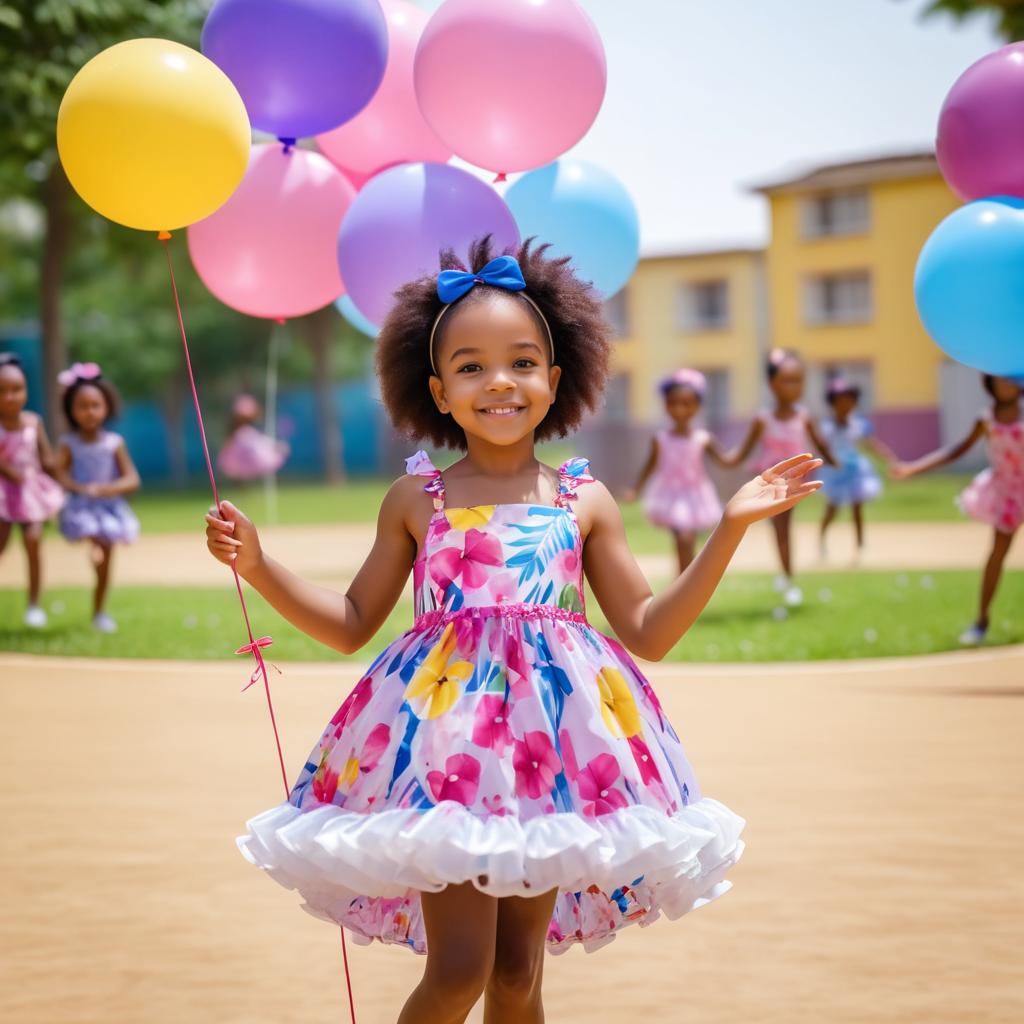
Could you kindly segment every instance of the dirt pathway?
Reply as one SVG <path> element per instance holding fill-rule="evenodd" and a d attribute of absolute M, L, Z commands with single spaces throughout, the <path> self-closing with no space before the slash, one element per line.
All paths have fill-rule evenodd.
<path fill-rule="evenodd" d="M 866 569 L 903 570 L 934 569 L 981 569 L 991 540 L 991 531 L 976 523 L 880 523 L 869 526 L 868 543 L 861 565 Z M 373 543 L 372 525 L 340 525 L 336 526 L 268 527 L 262 533 L 265 549 L 302 576 L 328 584 L 343 585 L 353 576 Z M 201 534 L 158 534 L 142 537 L 136 546 L 116 552 L 115 574 L 119 584 L 224 586 L 226 571 L 207 554 Z M 45 580 L 49 586 L 84 586 L 92 584 L 92 573 L 84 547 L 74 546 L 51 534 L 45 546 Z M 844 523 L 836 527 L 829 561 L 821 562 L 817 555 L 816 525 L 797 523 L 795 541 L 798 571 L 804 572 L 841 569 L 851 565 L 852 537 Z M 767 527 L 752 528 L 733 561 L 732 571 L 776 571 L 776 551 Z M 22 555 L 15 540 L 0 564 L 0 587 L 23 587 L 24 571 Z M 664 555 L 646 555 L 639 558 L 644 571 L 654 579 L 671 573 L 674 562 Z M 1024 542 L 1018 542 L 1007 563 L 1012 568 L 1024 568 Z"/>
<path fill-rule="evenodd" d="M 699 773 L 703 789 L 748 818 L 748 852 L 734 873 L 735 889 L 720 901 L 681 920 L 628 931 L 599 953 L 546 959 L 546 1001 L 551 1024 L 611 1024 L 643 1020 L 708 1024 L 1018 1024 L 1024 1017 L 1019 955 L 1024 939 L 1024 819 L 1020 813 L 1024 760 L 1024 647 L 893 661 L 760 667 L 653 667 L 650 673 Z M 9 1024 L 335 1024 L 346 1021 L 338 932 L 300 912 L 296 899 L 245 864 L 232 843 L 246 817 L 281 799 L 282 789 L 261 692 L 241 694 L 238 665 L 40 659 L 0 656 L 0 919 L 0 1019 Z M 358 674 L 352 666 L 290 666 L 274 691 L 290 772 L 295 770 Z M 424 963 L 404 949 L 350 947 L 360 1024 L 391 1024 Z"/>

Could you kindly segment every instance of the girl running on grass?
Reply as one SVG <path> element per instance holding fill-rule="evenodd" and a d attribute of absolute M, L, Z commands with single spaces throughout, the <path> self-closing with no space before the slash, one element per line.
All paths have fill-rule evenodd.
<path fill-rule="evenodd" d="M 697 370 L 683 368 L 663 379 L 659 386 L 671 427 L 660 430 L 653 439 L 649 455 L 635 486 L 626 492 L 624 500 L 631 501 L 644 491 L 644 506 L 648 519 L 655 525 L 669 530 L 673 535 L 680 574 L 687 568 L 694 558 L 698 533 L 714 528 L 721 518 L 722 507 L 712 481 L 706 471 L 704 459 L 707 454 L 720 465 L 725 465 L 725 457 L 713 435 L 707 430 L 692 424 L 701 409 L 706 389 L 706 378 Z"/>
<path fill-rule="evenodd" d="M 806 369 L 800 356 L 792 350 L 777 348 L 770 352 L 766 365 L 767 380 L 774 399 L 773 407 L 762 411 L 755 417 L 738 449 L 727 460 L 728 465 L 739 465 L 760 445 L 760 453 L 751 466 L 756 470 L 761 471 L 810 447 L 816 448 L 829 465 L 837 464 L 828 445 L 822 437 L 813 419 L 800 403 L 803 396 Z M 791 510 L 786 510 L 772 519 L 782 573 L 776 578 L 775 587 L 783 596 L 784 602 L 793 608 L 803 603 L 803 592 L 793 579 L 791 532 Z"/>
<path fill-rule="evenodd" d="M 536 442 L 571 432 L 599 401 L 609 368 L 609 332 L 598 295 L 571 272 L 570 263 L 526 242 L 517 254 L 494 257 L 488 238 L 471 247 L 466 271 L 450 252 L 442 254 L 442 273 L 404 285 L 380 333 L 377 364 L 383 400 L 398 431 L 463 453 L 442 471 L 418 451 L 382 502 L 374 547 L 345 595 L 302 581 L 262 550 L 255 524 L 228 501 L 207 517 L 207 545 L 301 630 L 340 650 L 353 653 L 373 638 L 413 574 L 416 617 L 411 629 L 381 652 L 326 726 L 297 777 L 288 801 L 252 819 L 240 845 L 246 858 L 301 895 L 313 914 L 348 927 L 360 940 L 396 943 L 427 956 L 424 976 L 399 1015 L 400 1024 L 460 1022 L 483 993 L 488 1022 L 540 1022 L 543 951 L 559 952 L 576 943 L 595 951 L 630 923 L 677 917 L 727 891 L 726 874 L 742 853 L 742 818 L 701 792 L 678 737 L 632 656 L 660 660 L 689 628 L 711 596 L 749 523 L 787 510 L 821 486 L 805 479 L 821 462 L 801 453 L 767 469 L 733 496 L 710 539 L 686 572 L 655 597 L 629 551 L 618 507 L 582 457 L 552 469 L 536 459 Z M 583 572 L 619 639 L 598 634 L 584 615 Z"/>
<path fill-rule="evenodd" d="M 986 439 L 991 466 L 979 474 L 958 497 L 958 503 L 965 514 L 993 528 L 992 548 L 983 571 L 978 614 L 973 624 L 960 635 L 960 643 L 966 646 L 977 646 L 984 642 L 990 620 L 990 610 L 1015 533 L 1024 521 L 1024 416 L 1021 403 L 1022 388 L 1018 380 L 983 374 L 983 385 L 992 398 L 992 405 L 978 416 L 967 436 L 953 446 L 937 450 L 910 463 L 898 463 L 891 470 L 894 479 L 903 480 L 953 462 L 967 452 L 982 438 Z"/>
<path fill-rule="evenodd" d="M 864 544 L 863 505 L 879 498 L 882 492 L 882 483 L 874 466 L 862 449 L 866 447 L 890 465 L 897 461 L 893 451 L 876 437 L 871 421 L 856 412 L 860 396 L 860 388 L 841 377 L 833 377 L 827 386 L 825 398 L 833 414 L 820 425 L 822 436 L 839 465 L 823 467 L 820 473 L 826 505 L 820 529 L 820 547 L 822 558 L 826 556 L 826 532 L 840 509 L 847 506 L 851 508 L 855 529 L 857 559 L 861 554 Z"/>
<path fill-rule="evenodd" d="M 70 495 L 60 517 L 60 531 L 69 541 L 88 541 L 96 576 L 93 600 L 93 627 L 103 633 L 117 632 L 117 622 L 105 611 L 114 545 L 136 541 L 140 524 L 125 498 L 140 487 L 140 480 L 123 437 L 105 428 L 107 421 L 116 414 L 118 402 L 116 393 L 96 363 L 76 364 L 60 374 L 58 380 L 65 388 L 61 404 L 71 430 L 60 438 L 57 462 L 59 479 Z"/>
<path fill-rule="evenodd" d="M 45 523 L 57 514 L 64 502 L 64 491 L 50 474 L 53 469 L 53 455 L 42 420 L 37 414 L 25 410 L 28 396 L 27 381 L 19 358 L 14 353 L 0 353 L 0 556 L 5 549 L 15 525 L 20 528 L 28 565 L 28 599 L 23 623 L 30 628 L 37 629 L 47 626 L 47 615 L 41 604 L 41 539 Z"/>

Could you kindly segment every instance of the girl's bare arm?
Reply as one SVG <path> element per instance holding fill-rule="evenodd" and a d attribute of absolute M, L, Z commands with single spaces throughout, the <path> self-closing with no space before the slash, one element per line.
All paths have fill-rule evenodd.
<path fill-rule="evenodd" d="M 821 465 L 821 461 L 805 454 L 786 460 L 745 484 L 728 503 L 721 521 L 690 567 L 658 596 L 654 596 L 628 545 L 620 511 L 607 489 L 599 483 L 581 489 L 576 511 L 585 534 L 584 568 L 591 587 L 610 624 L 622 643 L 639 657 L 659 661 L 689 629 L 709 600 L 750 523 L 785 511 L 820 488 L 820 481 L 806 481 L 805 476 Z"/>
<path fill-rule="evenodd" d="M 831 466 L 837 466 L 838 464 L 830 447 L 821 434 L 813 418 L 807 417 L 805 422 L 807 432 L 815 447 L 821 454 L 824 460 Z"/>
<path fill-rule="evenodd" d="M 42 418 L 37 416 L 37 438 L 39 457 L 42 468 L 49 474 L 53 475 L 55 471 L 55 457 Z"/>
<path fill-rule="evenodd" d="M 657 438 L 652 438 L 651 446 L 648 457 L 642 469 L 635 485 L 626 491 L 625 500 L 635 500 L 636 496 L 639 495 L 654 469 L 657 462 L 659 447 Z"/>
<path fill-rule="evenodd" d="M 54 477 L 66 491 L 76 494 L 89 494 L 87 486 L 79 483 L 73 479 L 71 474 L 72 464 L 72 454 L 69 446 L 62 442 L 58 446 L 55 459 L 54 472 Z"/>
<path fill-rule="evenodd" d="M 728 454 L 722 448 L 717 438 L 709 432 L 705 446 L 705 451 L 720 467 L 727 468 L 735 464 L 728 461 Z"/>
<path fill-rule="evenodd" d="M 399 600 L 416 556 L 416 542 L 407 521 L 417 505 L 423 505 L 422 481 L 404 476 L 393 485 L 381 504 L 373 547 L 345 594 L 303 580 L 262 551 L 257 530 L 248 518 L 230 502 L 222 501 L 220 514 L 207 514 L 207 545 L 213 556 L 227 565 L 234 561 L 239 574 L 259 592 L 282 616 L 311 637 L 343 653 L 353 653 L 370 640 Z"/>
<path fill-rule="evenodd" d="M 118 479 L 102 485 L 99 493 L 103 496 L 123 496 L 134 492 L 139 489 L 141 482 L 139 475 L 124 441 L 122 440 L 117 449 L 115 455 L 120 474 Z"/>
<path fill-rule="evenodd" d="M 966 437 L 953 446 L 936 450 L 911 462 L 899 462 L 892 466 L 890 472 L 894 479 L 907 479 L 955 461 L 968 451 L 985 435 L 986 427 L 984 419 L 979 417 Z"/>
<path fill-rule="evenodd" d="M 744 438 L 737 448 L 730 452 L 721 454 L 721 464 L 728 468 L 735 467 L 747 459 L 754 449 L 763 432 L 764 424 L 760 414 L 752 421 Z"/>

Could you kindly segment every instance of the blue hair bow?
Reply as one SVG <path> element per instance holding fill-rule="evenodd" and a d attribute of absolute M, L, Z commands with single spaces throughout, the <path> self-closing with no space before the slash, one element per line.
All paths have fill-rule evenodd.
<path fill-rule="evenodd" d="M 526 284 L 517 260 L 510 255 L 503 255 L 491 260 L 477 273 L 449 270 L 442 271 L 437 278 L 437 295 L 447 305 L 459 300 L 477 284 L 481 283 L 511 291 L 521 291 L 525 289 Z"/>

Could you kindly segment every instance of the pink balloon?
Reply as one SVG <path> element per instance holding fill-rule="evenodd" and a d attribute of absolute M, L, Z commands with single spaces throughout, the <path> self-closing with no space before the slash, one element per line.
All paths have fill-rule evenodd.
<path fill-rule="evenodd" d="M 413 80 L 413 62 L 418 42 L 428 18 L 427 13 L 407 0 L 380 0 L 388 26 L 389 48 L 388 64 L 381 85 L 368 105 L 352 119 L 339 127 L 316 137 L 318 148 L 359 188 L 370 176 L 388 167 L 405 162 L 448 162 L 453 151 L 441 141 L 423 118 L 417 102 Z"/>
<path fill-rule="evenodd" d="M 1024 43 L 1018 42 L 1005 46 L 973 63 L 955 82 L 944 102 L 939 118 L 936 152 L 941 171 L 950 187 L 965 201 L 992 196 L 1024 196 Z"/>
<path fill-rule="evenodd" d="M 326 158 L 315 152 L 299 148 L 286 152 L 280 143 L 253 145 L 245 178 L 229 200 L 212 215 L 188 228 L 188 247 L 194 267 L 207 288 L 223 303 L 247 315 L 282 320 L 303 315 L 333 303 L 344 291 L 336 259 L 336 243 L 341 221 L 356 195 L 353 186 Z"/>
<path fill-rule="evenodd" d="M 552 162 L 579 140 L 591 126 L 602 103 L 606 84 L 606 64 L 603 46 L 597 30 L 575 0 L 512 0 L 483 4 L 478 0 L 447 0 L 430 19 L 417 48 L 414 71 L 416 92 L 421 110 L 436 133 L 460 157 L 478 166 L 502 173 L 530 169 Z"/>

